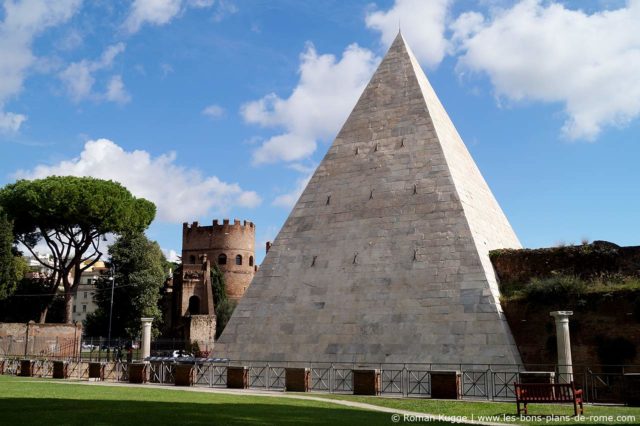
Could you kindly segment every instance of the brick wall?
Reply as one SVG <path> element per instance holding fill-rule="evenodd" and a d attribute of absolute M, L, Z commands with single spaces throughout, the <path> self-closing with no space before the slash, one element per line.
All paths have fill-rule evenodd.
<path fill-rule="evenodd" d="M 607 294 L 589 294 L 581 296 L 570 302 L 551 304 L 532 303 L 525 300 L 511 301 L 502 304 L 513 335 L 525 364 L 553 364 L 557 361 L 555 323 L 549 312 L 559 310 L 571 310 L 575 313 L 570 319 L 571 342 L 573 363 L 577 365 L 622 364 L 640 364 L 640 290 Z M 635 351 L 634 357 L 625 356 Z"/>
<path fill-rule="evenodd" d="M 21 356 L 28 355 L 34 356 L 65 357 L 75 356 L 79 354 L 82 334 L 82 324 L 38 324 L 33 322 L 28 324 L 22 323 L 0 323 L 0 354 Z"/>

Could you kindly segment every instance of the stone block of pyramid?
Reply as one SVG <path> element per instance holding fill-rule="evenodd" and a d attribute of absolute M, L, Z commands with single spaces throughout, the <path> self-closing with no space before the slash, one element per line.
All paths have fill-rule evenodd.
<path fill-rule="evenodd" d="M 216 348 L 216 353 L 238 360 L 356 362 L 513 364 L 521 361 L 500 305 L 498 285 L 487 251 L 495 248 L 520 248 L 520 243 L 402 35 L 398 35 L 290 214 L 253 281 L 237 307 Z"/>

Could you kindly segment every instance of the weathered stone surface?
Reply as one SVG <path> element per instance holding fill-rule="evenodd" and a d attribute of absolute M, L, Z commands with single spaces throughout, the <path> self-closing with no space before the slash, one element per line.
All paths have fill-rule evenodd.
<path fill-rule="evenodd" d="M 215 352 L 230 359 L 347 362 L 517 363 L 519 356 L 500 307 L 498 286 L 487 252 L 492 249 L 521 247 L 514 233 L 449 118 L 404 40 L 398 36 L 298 201 L 222 335 Z"/>

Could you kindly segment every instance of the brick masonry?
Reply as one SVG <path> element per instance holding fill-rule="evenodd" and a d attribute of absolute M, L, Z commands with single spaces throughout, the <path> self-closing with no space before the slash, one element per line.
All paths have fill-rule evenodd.
<path fill-rule="evenodd" d="M 254 276 L 256 268 L 255 261 L 255 226 L 252 222 L 236 220 L 231 223 L 228 219 L 224 219 L 220 224 L 218 220 L 214 220 L 212 226 L 200 226 L 197 221 L 190 225 L 186 223 L 183 224 L 182 259 L 184 264 L 201 264 L 201 255 L 206 254 L 210 262 L 217 265 L 224 274 L 225 278 L 227 296 L 234 301 L 241 298 L 250 284 Z M 220 255 L 226 256 L 226 262 L 222 264 L 218 260 Z M 236 265 L 236 256 L 240 256 L 241 265 Z"/>
<path fill-rule="evenodd" d="M 238 367 L 229 366 L 227 369 L 227 387 L 235 389 L 244 389 L 248 388 L 248 369 L 245 367 Z"/>
<path fill-rule="evenodd" d="M 431 385 L 431 397 L 435 399 L 461 399 L 462 395 L 461 380 L 461 371 L 433 371 L 430 373 Z"/>
<path fill-rule="evenodd" d="M 287 367 L 285 370 L 285 387 L 286 391 L 291 392 L 305 392 L 309 391 L 310 385 L 310 368 L 291 368 Z"/>
<path fill-rule="evenodd" d="M 0 323 L 0 352 L 6 355 L 23 356 L 27 355 L 61 357 L 72 357 L 80 353 L 80 349 L 82 334 L 82 324 L 42 324 L 31 322 L 29 323 Z"/>
<path fill-rule="evenodd" d="M 350 362 L 518 363 L 519 356 L 499 302 L 499 290 L 487 251 L 499 248 L 517 248 L 521 245 L 412 53 L 399 34 L 386 55 L 281 230 L 220 339 L 216 352 L 232 359 Z"/>
<path fill-rule="evenodd" d="M 195 369 L 193 365 L 189 364 L 177 364 L 175 367 L 174 377 L 175 375 L 175 386 L 192 386 L 195 381 Z"/>
<path fill-rule="evenodd" d="M 380 394 L 381 390 L 381 379 L 380 370 L 374 369 L 369 370 L 353 370 L 352 375 L 353 395 L 369 395 L 376 396 Z"/>
<path fill-rule="evenodd" d="M 138 363 L 128 364 L 129 383 L 142 384 L 148 382 L 149 374 L 148 364 Z"/>
<path fill-rule="evenodd" d="M 550 311 L 571 310 L 575 313 L 569 318 L 573 364 L 580 366 L 588 366 L 597 371 L 600 364 L 619 364 L 635 365 L 640 364 L 640 291 L 618 291 L 604 295 L 600 293 L 588 294 L 566 300 L 559 300 L 555 303 L 538 303 L 525 300 L 509 301 L 503 306 L 522 357 L 522 361 L 533 369 L 539 368 L 535 364 L 553 365 L 557 362 L 556 339 L 554 319 L 548 315 Z M 634 348 L 630 354 L 625 354 L 618 349 L 610 350 L 616 341 L 629 341 Z M 604 353 L 607 357 L 601 358 Z"/>

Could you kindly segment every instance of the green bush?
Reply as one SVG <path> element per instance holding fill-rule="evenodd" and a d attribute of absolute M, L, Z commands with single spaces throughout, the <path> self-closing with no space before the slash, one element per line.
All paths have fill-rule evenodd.
<path fill-rule="evenodd" d="M 530 283 L 522 290 L 523 296 L 530 300 L 545 302 L 551 302 L 555 300 L 566 298 L 568 296 L 579 296 L 585 293 L 588 288 L 587 282 L 575 276 L 561 275 L 556 275 L 551 277 L 542 279 L 538 278 L 532 279 Z"/>

